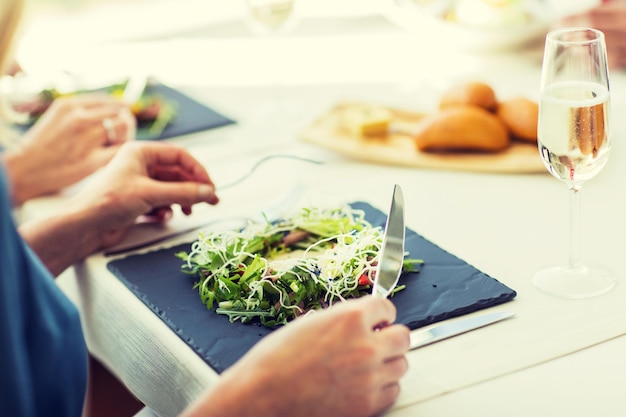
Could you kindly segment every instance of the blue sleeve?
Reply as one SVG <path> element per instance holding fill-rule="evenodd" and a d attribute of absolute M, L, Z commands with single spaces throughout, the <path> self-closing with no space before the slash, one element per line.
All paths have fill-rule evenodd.
<path fill-rule="evenodd" d="M 87 354 L 77 309 L 55 284 L 54 279 L 21 238 L 11 216 L 11 210 L 4 173 L 0 165 L 0 384 L 0 415 L 15 417 L 81 417 L 86 388 L 87 370 Z"/>

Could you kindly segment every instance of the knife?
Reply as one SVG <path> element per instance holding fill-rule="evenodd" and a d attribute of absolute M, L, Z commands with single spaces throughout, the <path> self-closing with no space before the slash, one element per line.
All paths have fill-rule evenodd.
<path fill-rule="evenodd" d="M 148 81 L 148 77 L 142 73 L 136 73 L 129 77 L 123 93 L 122 100 L 125 103 L 131 105 L 137 102 L 142 96 Z"/>
<path fill-rule="evenodd" d="M 375 297 L 387 298 L 389 294 L 393 291 L 397 283 L 402 270 L 404 256 L 405 234 L 404 209 L 404 200 L 402 191 L 399 185 L 395 184 L 389 212 L 387 218 L 377 266 L 375 279 L 372 291 L 372 295 Z"/>
<path fill-rule="evenodd" d="M 412 331 L 410 335 L 410 349 L 412 350 L 479 328 L 495 323 L 514 316 L 514 312 L 494 312 L 462 319 L 448 323 L 441 324 L 427 329 L 421 329 Z"/>

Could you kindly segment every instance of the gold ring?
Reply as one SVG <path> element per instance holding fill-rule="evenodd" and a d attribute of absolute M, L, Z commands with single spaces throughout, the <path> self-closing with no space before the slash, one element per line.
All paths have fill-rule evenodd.
<path fill-rule="evenodd" d="M 117 138 L 117 134 L 115 128 L 113 120 L 110 118 L 104 118 L 102 122 L 102 126 L 104 127 L 106 139 L 106 144 L 109 144 L 115 142 Z"/>

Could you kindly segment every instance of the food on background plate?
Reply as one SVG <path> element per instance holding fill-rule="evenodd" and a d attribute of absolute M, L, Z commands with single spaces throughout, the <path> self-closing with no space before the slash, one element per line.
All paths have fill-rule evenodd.
<path fill-rule="evenodd" d="M 200 232 L 189 253 L 181 252 L 175 255 L 183 260 L 182 271 L 198 278 L 194 285 L 207 308 L 228 316 L 231 322 L 239 320 L 244 323 L 259 322 L 268 328 L 283 325 L 299 316 L 344 300 L 370 294 L 375 275 L 383 233 L 382 227 L 374 227 L 364 217 L 364 212 L 348 206 L 333 208 L 302 208 L 275 222 L 250 223 L 240 231 Z M 418 259 L 404 259 L 403 272 L 417 272 L 424 261 Z M 394 288 L 394 293 L 403 289 L 404 284 Z"/>
<path fill-rule="evenodd" d="M 496 112 L 497 116 L 506 124 L 512 136 L 515 138 L 537 144 L 537 138 L 538 116 L 539 108 L 537 103 L 524 97 L 516 97 L 502 101 L 498 104 Z"/>
<path fill-rule="evenodd" d="M 467 105 L 455 106 L 441 110 L 426 117 L 422 120 L 414 134 L 415 145 L 419 151 L 478 151 L 495 152 L 500 151 L 508 147 L 510 142 L 508 130 L 503 121 L 494 114 L 480 107 Z"/>
<path fill-rule="evenodd" d="M 353 134 L 364 137 L 385 136 L 388 132 L 392 117 L 391 111 L 385 107 L 378 105 L 364 103 L 346 108 L 341 112 L 340 119 L 340 124 L 344 129 Z"/>
<path fill-rule="evenodd" d="M 538 115 L 538 104 L 529 99 L 521 97 L 500 99 L 489 82 L 471 80 L 455 84 L 435 97 L 430 97 L 433 101 L 432 108 L 412 108 L 405 106 L 401 108 L 377 103 L 358 101 L 345 101 L 337 103 L 300 132 L 300 139 L 345 155 L 351 158 L 371 163 L 421 168 L 494 173 L 546 173 L 537 148 L 536 131 Z M 390 114 L 390 119 L 383 122 L 388 126 L 385 133 L 369 134 L 366 128 L 348 129 L 345 115 L 368 108 L 373 109 L 385 108 Z"/>
<path fill-rule="evenodd" d="M 137 119 L 138 127 L 147 127 L 150 134 L 157 135 L 161 133 L 165 127 L 171 123 L 177 116 L 177 110 L 174 104 L 161 95 L 155 94 L 144 93 L 136 102 L 131 105 L 131 110 Z M 111 93 L 120 97 L 123 95 L 123 88 L 118 88 Z"/>
<path fill-rule="evenodd" d="M 455 85 L 442 94 L 437 111 L 424 119 L 419 123 L 414 135 L 416 148 L 420 151 L 482 151 L 495 152 L 505 150 L 512 141 L 517 139 L 527 143 L 537 143 L 538 103 L 523 97 L 517 97 L 501 101 L 497 98 L 495 91 L 489 84 L 478 81 L 470 81 Z"/>
<path fill-rule="evenodd" d="M 170 123 L 176 118 L 176 109 L 175 104 L 158 94 L 154 94 L 145 92 L 135 103 L 132 103 L 130 107 L 137 120 L 138 127 L 143 127 L 149 129 L 150 134 L 157 135 Z M 126 82 L 123 83 L 115 84 L 101 89 L 93 90 L 60 91 L 53 87 L 44 89 L 27 101 L 22 101 L 13 105 L 13 110 L 19 114 L 26 115 L 23 122 L 25 124 L 32 124 L 47 110 L 54 100 L 60 97 L 81 94 L 97 92 L 103 92 L 122 99 Z"/>
<path fill-rule="evenodd" d="M 511 139 L 508 147 L 498 152 L 472 151 L 421 151 L 417 149 L 414 136 L 420 125 L 430 114 L 403 108 L 387 107 L 393 115 L 388 133 L 383 136 L 367 137 L 350 133 L 341 124 L 341 116 L 347 108 L 361 106 L 362 102 L 345 101 L 337 103 L 317 118 L 299 133 L 299 139 L 316 146 L 322 147 L 350 158 L 369 163 L 419 168 L 490 173 L 505 173 L 509 174 L 522 173 L 547 173 L 539 155 L 537 145 L 524 141 Z"/>
<path fill-rule="evenodd" d="M 453 106 L 464 105 L 478 106 L 487 110 L 492 111 L 496 109 L 498 103 L 494 89 L 489 85 L 483 82 L 477 81 L 470 81 L 472 82 L 462 83 L 447 90 L 443 93 L 439 103 L 439 108 L 442 109 L 448 108 Z"/>
<path fill-rule="evenodd" d="M 436 110 L 410 125 L 397 123 L 393 119 L 393 112 L 388 108 L 373 104 L 358 104 L 343 108 L 340 113 L 340 124 L 344 129 L 357 137 L 376 137 L 384 140 L 393 131 L 400 131 L 413 137 L 416 149 L 421 152 L 498 152 L 508 148 L 513 140 L 519 140 L 525 143 L 537 143 L 538 104 L 530 99 L 518 97 L 500 101 L 491 85 L 481 81 L 469 81 L 457 84 L 442 93 Z"/>

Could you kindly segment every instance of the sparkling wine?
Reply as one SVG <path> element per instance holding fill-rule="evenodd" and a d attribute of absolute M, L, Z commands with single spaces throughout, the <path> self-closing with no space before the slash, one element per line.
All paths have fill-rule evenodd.
<path fill-rule="evenodd" d="M 608 128 L 609 93 L 606 87 L 600 84 L 585 82 L 561 82 L 550 85 L 543 91 L 540 106 L 538 133 L 538 144 L 541 157 L 549 172 L 557 178 L 569 182 L 580 182 L 588 180 L 597 174 L 607 162 L 610 148 L 610 140 Z"/>
<path fill-rule="evenodd" d="M 610 110 L 609 83 L 604 34 L 596 29 L 580 27 L 566 27 L 550 31 L 546 37 L 541 79 L 541 99 L 539 107 L 538 144 L 541 157 L 548 171 L 566 184 L 569 196 L 569 258 L 566 264 L 538 269 L 533 275 L 533 284 L 543 292 L 555 296 L 576 299 L 598 296 L 612 290 L 617 282 L 617 275 L 606 266 L 583 262 L 581 223 L 581 191 L 585 182 L 599 173 L 608 160 L 612 140 L 609 130 Z M 562 214 L 557 212 L 553 215 L 557 218 Z M 538 204 L 550 204 L 542 201 Z"/>

